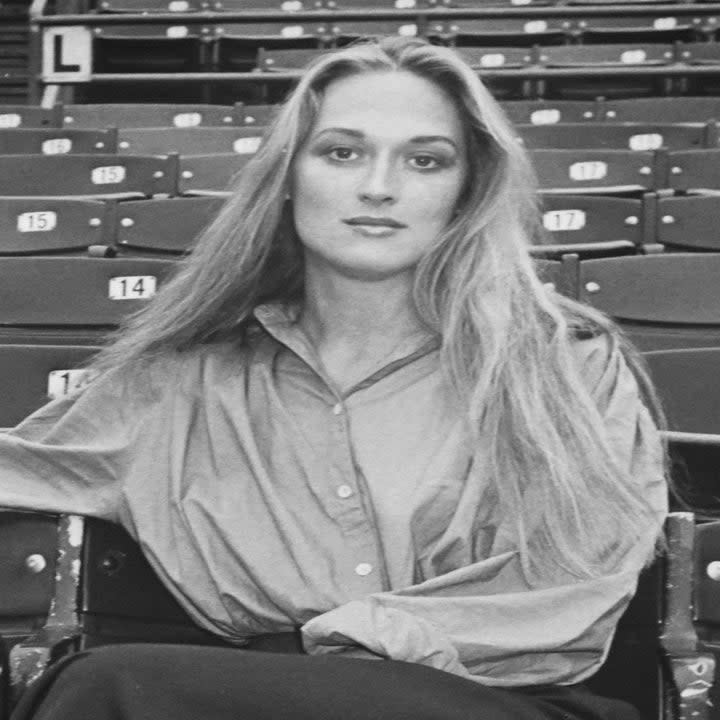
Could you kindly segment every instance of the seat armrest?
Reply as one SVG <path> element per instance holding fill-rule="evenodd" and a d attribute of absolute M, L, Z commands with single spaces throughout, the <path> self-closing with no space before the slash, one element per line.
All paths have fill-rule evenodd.
<path fill-rule="evenodd" d="M 80 625 L 77 613 L 84 528 L 84 518 L 73 515 L 63 515 L 58 518 L 57 529 L 58 534 L 56 567 L 53 596 L 45 623 L 41 629 L 10 649 L 9 657 L 10 703 L 15 703 L 29 685 L 40 677 L 48 665 L 74 647 L 80 635 Z"/>
<path fill-rule="evenodd" d="M 674 716 L 677 720 L 709 720 L 709 694 L 715 678 L 715 659 L 713 655 L 702 651 L 693 621 L 694 554 L 695 550 L 695 518 L 692 512 L 677 512 L 669 514 L 665 526 L 667 545 L 665 579 L 665 607 L 660 640 L 672 677 L 676 694 L 674 699 L 676 706 Z"/>

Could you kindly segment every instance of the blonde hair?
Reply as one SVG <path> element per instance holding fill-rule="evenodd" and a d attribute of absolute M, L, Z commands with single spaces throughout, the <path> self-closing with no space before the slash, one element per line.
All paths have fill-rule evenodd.
<path fill-rule="evenodd" d="M 388 38 L 373 42 L 365 42 L 324 55 L 312 63 L 266 133 L 262 146 L 234 183 L 232 195 L 176 275 L 141 313 L 132 318 L 94 363 L 97 371 L 126 366 L 214 342 L 245 342 L 255 306 L 268 300 L 299 301 L 303 293 L 303 259 L 285 199 L 293 160 L 308 135 L 328 84 L 344 77 L 368 72 L 402 70 L 428 78 L 453 99 L 465 126 L 469 144 L 469 180 L 460 200 L 457 214 L 416 268 L 414 298 L 422 319 L 442 336 L 441 364 L 457 394 L 466 404 L 469 424 L 478 439 L 492 438 L 477 459 L 497 493 L 500 517 L 516 517 L 517 543 L 527 576 L 540 582 L 561 573 L 580 578 L 606 572 L 635 544 L 652 513 L 626 468 L 618 463 L 607 440 L 602 418 L 581 376 L 574 348 L 577 334 L 606 334 L 619 340 L 646 402 L 662 422 L 651 386 L 636 353 L 627 345 L 609 319 L 588 307 L 548 291 L 537 275 L 527 247 L 541 233 L 533 171 L 504 114 L 475 73 L 451 49 L 432 46 L 419 39 Z M 532 503 L 522 501 L 529 483 L 539 490 Z"/>

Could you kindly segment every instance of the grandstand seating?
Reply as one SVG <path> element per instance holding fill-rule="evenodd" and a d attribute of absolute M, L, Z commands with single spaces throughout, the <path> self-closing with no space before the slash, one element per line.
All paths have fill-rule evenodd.
<path fill-rule="evenodd" d="M 684 150 L 671 152 L 668 157 L 669 169 L 668 186 L 676 191 L 701 193 L 706 192 L 716 192 L 720 190 L 720 148 L 704 150 Z"/>
<path fill-rule="evenodd" d="M 181 195 L 190 196 L 226 196 L 231 181 L 247 162 L 249 155 L 245 154 L 230 153 L 205 155 L 181 156 L 179 162 L 178 190 Z"/>
<path fill-rule="evenodd" d="M 141 128 L 123 129 L 119 130 L 118 147 L 119 153 L 144 155 L 165 154 L 173 152 L 185 155 L 201 155 L 230 153 L 245 154 L 253 154 L 259 145 L 264 127 L 208 127 L 206 128 Z M 3 137 L 0 133 L 0 149 Z"/>
<path fill-rule="evenodd" d="M 187 105 L 163 103 L 159 104 L 147 103 L 129 104 L 106 103 L 108 104 L 68 104 L 57 108 L 65 127 L 87 128 L 121 127 L 125 129 L 144 127 L 188 127 L 239 125 L 242 105 L 237 108 L 229 106 L 195 104 Z"/>
<path fill-rule="evenodd" d="M 657 202 L 657 224 L 655 230 L 655 241 L 670 250 L 679 250 L 688 251 L 695 250 L 708 252 L 720 250 L 720 195 L 699 195 L 697 196 L 680 196 L 660 197 Z"/>
<path fill-rule="evenodd" d="M 90 154 L 109 154 L 117 151 L 117 131 L 112 129 L 16 128 L 18 129 L 0 129 L 0 155 L 11 154 L 31 154 L 54 155 L 71 153 Z"/>
<path fill-rule="evenodd" d="M 0 105 L 0 129 L 18 128 L 25 127 L 57 127 L 59 124 L 59 107 L 51 108 L 44 108 L 26 105 Z"/>

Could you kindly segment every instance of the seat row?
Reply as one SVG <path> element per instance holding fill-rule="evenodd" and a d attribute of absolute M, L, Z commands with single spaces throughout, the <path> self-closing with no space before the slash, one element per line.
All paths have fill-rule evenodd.
<path fill-rule="evenodd" d="M 202 104 L 142 103 L 58 104 L 50 108 L 28 105 L 0 105 L 0 129 L 61 128 L 75 129 L 165 127 L 189 128 L 194 127 L 252 127 L 266 125 L 280 106 L 276 105 L 249 105 L 238 102 L 233 106 Z M 668 96 L 609 100 L 601 97 L 587 100 L 513 100 L 500 102 L 510 119 L 519 124 L 550 125 L 561 123 L 629 123 L 703 123 L 720 117 L 720 96 Z"/>
<path fill-rule="evenodd" d="M 0 307 L 0 356 L 13 363 L 14 373 L 8 364 L 1 372 L 0 428 L 12 426 L 49 397 L 59 397 L 87 379 L 79 366 L 98 346 L 107 332 L 152 297 L 178 266 L 177 261 L 151 258 L 0 257 L 0 286 L 3 290 L 3 301 Z M 561 261 L 537 260 L 543 279 L 558 291 L 580 299 L 618 319 L 643 352 L 720 347 L 720 254 L 694 253 L 660 254 L 588 259 L 565 255 Z M 22 384 L 31 378 L 36 391 L 27 393 Z M 35 372 L 27 353 L 42 359 Z M 12 346 L 33 346 L 32 351 L 12 350 Z"/>
<path fill-rule="evenodd" d="M 0 196 L 84 196 L 102 198 L 135 199 L 157 195 L 194 195 L 226 193 L 231 180 L 246 165 L 252 154 L 236 153 L 189 155 L 120 155 L 116 154 L 4 155 L 0 164 Z M 650 190 L 671 190 L 675 192 L 704 192 L 720 190 L 720 148 L 687 150 L 541 149 L 529 151 L 542 192 L 557 194 L 639 195 Z"/>
<path fill-rule="evenodd" d="M 185 254 L 191 250 L 200 232 L 221 207 L 225 199 L 218 197 L 159 198 L 121 202 L 66 198 L 0 197 L 0 256 L 65 254 L 72 255 L 144 255 L 164 257 Z M 665 196 L 649 193 L 640 199 L 598 196 L 543 195 L 543 224 L 545 234 L 531 250 L 536 257 L 559 257 L 567 253 L 578 253 L 584 257 L 620 255 L 654 252 L 720 252 L 720 195 Z"/>

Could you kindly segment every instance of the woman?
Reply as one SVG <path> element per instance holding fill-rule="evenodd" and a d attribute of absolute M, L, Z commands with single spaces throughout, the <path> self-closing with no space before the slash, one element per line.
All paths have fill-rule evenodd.
<path fill-rule="evenodd" d="M 259 634 L 299 631 L 307 656 L 270 655 L 233 649 L 141 646 L 96 649 L 61 665 L 23 701 L 16 718 L 357 718 L 636 719 L 634 708 L 583 691 L 581 682 L 597 670 L 643 566 L 650 561 L 666 510 L 662 446 L 650 412 L 652 392 L 632 353 L 606 318 L 547 289 L 536 277 L 526 249 L 538 230 L 531 170 L 505 118 L 481 83 L 453 52 L 411 38 L 359 44 L 322 58 L 309 69 L 267 133 L 264 143 L 182 271 L 98 358 L 96 379 L 85 390 L 44 407 L 0 440 L 0 504 L 84 513 L 119 521 L 138 539 L 158 573 L 199 625 L 238 645 Z"/>

